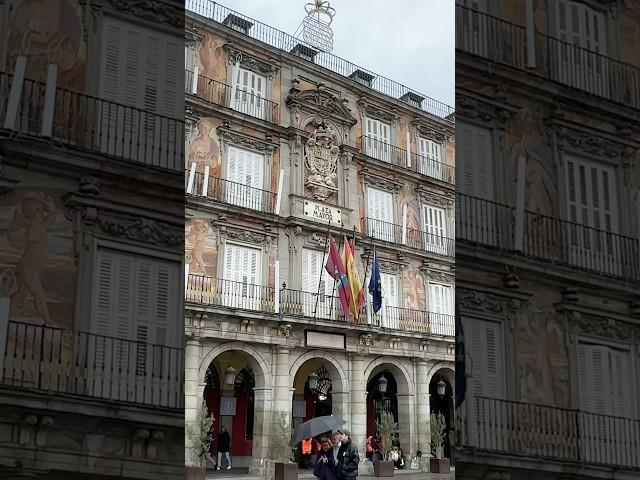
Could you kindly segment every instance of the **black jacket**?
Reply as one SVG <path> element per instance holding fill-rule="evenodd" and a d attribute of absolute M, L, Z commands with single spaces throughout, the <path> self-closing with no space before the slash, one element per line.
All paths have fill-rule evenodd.
<path fill-rule="evenodd" d="M 359 456 L 357 448 L 353 444 L 350 438 L 347 442 L 342 444 L 339 450 L 338 455 L 337 476 L 338 480 L 345 480 L 356 479 L 358 472 Z"/>
<path fill-rule="evenodd" d="M 317 457 L 316 463 L 313 474 L 320 480 L 336 480 L 336 467 L 334 462 L 333 451 L 326 452 L 326 453 L 322 451 L 318 452 Z M 326 456 L 328 461 L 325 463 L 321 461 L 322 456 Z"/>
<path fill-rule="evenodd" d="M 220 432 L 218 436 L 218 441 L 217 450 L 220 452 L 229 452 L 230 450 L 230 443 L 231 441 L 229 433 L 226 431 L 224 432 Z"/>

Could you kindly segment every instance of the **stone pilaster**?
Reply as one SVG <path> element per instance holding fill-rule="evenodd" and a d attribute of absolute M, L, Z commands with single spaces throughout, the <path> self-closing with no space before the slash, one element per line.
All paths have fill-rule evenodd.
<path fill-rule="evenodd" d="M 429 370 L 429 365 L 427 361 L 419 359 L 416 363 L 416 379 L 417 409 L 416 413 L 417 425 L 417 449 L 422 451 L 423 455 L 428 455 L 430 452 L 430 407 L 429 384 L 428 374 Z"/>
<path fill-rule="evenodd" d="M 364 457 L 364 448 L 366 440 L 366 380 L 364 375 L 365 369 L 364 358 L 358 354 L 354 354 L 351 358 L 350 366 L 351 370 L 351 419 L 350 426 L 352 441 L 357 447 L 363 459 Z"/>
<path fill-rule="evenodd" d="M 198 384 L 198 378 L 200 359 L 200 340 L 189 336 L 186 340 L 185 353 L 185 425 L 194 424 L 197 414 L 197 410 L 202 401 L 202 394 L 198 395 L 199 391 Z M 191 441 L 186 437 L 185 446 L 185 459 L 191 459 L 191 451 L 190 449 Z"/>

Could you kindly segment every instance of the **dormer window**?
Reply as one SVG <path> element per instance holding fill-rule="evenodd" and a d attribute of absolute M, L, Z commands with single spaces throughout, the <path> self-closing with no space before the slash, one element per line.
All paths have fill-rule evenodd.
<path fill-rule="evenodd" d="M 421 108 L 422 101 L 426 98 L 413 92 L 408 92 L 399 98 L 401 100 L 412 106 L 417 108 Z"/>
<path fill-rule="evenodd" d="M 289 52 L 311 62 L 314 62 L 314 58 L 318 53 L 318 51 L 300 43 L 299 43 Z"/>
<path fill-rule="evenodd" d="M 249 34 L 249 31 L 253 25 L 253 23 L 245 19 L 233 14 L 229 14 L 222 23 L 232 29 L 244 34 Z"/>
<path fill-rule="evenodd" d="M 372 83 L 375 78 L 375 75 L 364 71 L 360 69 L 355 70 L 349 77 L 357 82 L 371 88 Z"/>

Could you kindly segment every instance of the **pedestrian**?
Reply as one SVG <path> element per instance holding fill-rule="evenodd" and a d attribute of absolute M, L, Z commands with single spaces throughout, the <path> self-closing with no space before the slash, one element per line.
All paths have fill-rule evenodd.
<path fill-rule="evenodd" d="M 334 463 L 337 469 L 338 461 L 338 455 L 341 445 L 341 440 L 342 436 L 339 432 L 334 432 L 331 436 L 331 440 L 334 459 Z"/>
<path fill-rule="evenodd" d="M 332 443 L 328 438 L 324 437 L 321 440 L 321 449 L 318 453 L 318 458 L 314 470 L 314 474 L 318 480 L 337 480 L 336 473 L 336 465 L 332 449 Z"/>
<path fill-rule="evenodd" d="M 310 468 L 311 464 L 311 458 L 314 439 L 312 438 L 308 438 L 301 441 L 301 445 L 302 461 L 301 459 L 302 468 L 307 469 L 305 468 Z"/>
<path fill-rule="evenodd" d="M 225 427 L 221 425 L 220 429 L 220 433 L 218 435 L 218 443 L 217 466 L 217 470 L 220 470 L 222 466 L 222 459 L 223 453 L 227 461 L 227 465 L 226 469 L 229 470 L 233 467 L 231 466 L 230 449 L 230 445 L 231 441 L 230 436 Z"/>
<path fill-rule="evenodd" d="M 374 440 L 373 435 L 369 435 L 367 438 L 366 447 L 366 456 L 367 460 L 372 461 L 373 461 L 374 447 Z"/>
<path fill-rule="evenodd" d="M 337 475 L 337 480 L 356 480 L 358 473 L 359 456 L 357 448 L 350 439 L 350 432 L 346 430 L 340 430 L 337 432 L 341 434 L 341 445 L 338 452 Z"/>

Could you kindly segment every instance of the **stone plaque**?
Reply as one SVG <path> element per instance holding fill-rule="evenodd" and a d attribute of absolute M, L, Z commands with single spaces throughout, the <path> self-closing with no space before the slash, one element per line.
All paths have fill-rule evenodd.
<path fill-rule="evenodd" d="M 232 416 L 236 415 L 236 397 L 221 397 L 220 414 L 222 416 Z"/>
<path fill-rule="evenodd" d="M 293 418 L 304 418 L 306 415 L 306 401 L 302 400 L 294 400 L 293 403 Z"/>
<path fill-rule="evenodd" d="M 341 210 L 338 208 L 307 200 L 305 200 L 303 213 L 305 217 L 307 217 L 317 222 L 329 224 L 337 226 L 342 226 Z"/>
<path fill-rule="evenodd" d="M 313 347 L 318 347 L 328 349 L 330 348 L 343 350 L 346 349 L 346 339 L 344 335 L 307 330 L 305 333 L 306 335 L 306 346 Z"/>

